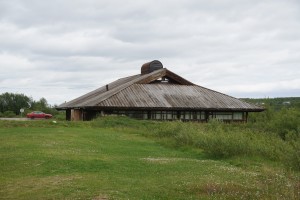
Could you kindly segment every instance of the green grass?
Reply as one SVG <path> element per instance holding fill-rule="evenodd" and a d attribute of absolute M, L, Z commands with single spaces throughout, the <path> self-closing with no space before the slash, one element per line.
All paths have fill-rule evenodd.
<path fill-rule="evenodd" d="M 188 125 L 139 121 L 123 118 L 112 119 L 106 118 L 99 121 L 89 122 L 60 122 L 54 123 L 50 121 L 0 122 L 0 198 L 5 199 L 140 199 L 299 199 L 300 193 L 299 172 L 288 170 L 279 162 L 272 160 L 267 160 L 259 156 L 251 155 L 247 156 L 239 155 L 231 157 L 215 158 L 204 150 L 193 144 L 188 144 L 191 138 L 186 138 L 182 135 L 174 140 L 170 137 L 165 137 L 178 129 L 186 129 Z M 156 136 L 163 126 L 169 127 L 162 135 Z M 203 125 L 196 124 L 190 126 L 195 128 Z M 179 126 L 173 130 L 171 126 Z M 182 144 L 177 141 L 187 141 Z"/>

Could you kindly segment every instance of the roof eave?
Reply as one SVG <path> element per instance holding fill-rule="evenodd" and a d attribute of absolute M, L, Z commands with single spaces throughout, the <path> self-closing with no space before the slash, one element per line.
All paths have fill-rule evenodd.
<path fill-rule="evenodd" d="M 265 110 L 264 108 L 246 108 L 248 109 L 242 108 L 211 108 L 191 107 L 125 107 L 107 106 L 86 106 L 82 107 L 56 107 L 57 110 L 79 109 L 92 110 L 115 110 L 113 109 L 120 110 L 174 110 L 172 111 L 176 110 L 180 111 L 185 110 L 192 110 L 211 111 L 229 112 L 231 111 L 250 112 L 261 112 Z"/>

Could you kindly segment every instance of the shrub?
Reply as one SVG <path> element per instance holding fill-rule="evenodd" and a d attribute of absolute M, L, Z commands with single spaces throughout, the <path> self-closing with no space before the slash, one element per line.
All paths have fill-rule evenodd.
<path fill-rule="evenodd" d="M 16 116 L 16 114 L 12 111 L 5 111 L 3 114 L 4 117 L 12 118 Z"/>
<path fill-rule="evenodd" d="M 56 113 L 58 114 L 54 114 L 53 117 L 53 118 L 57 120 L 62 121 L 66 120 L 66 116 L 65 111 L 60 111 L 58 112 Z"/>
<path fill-rule="evenodd" d="M 294 170 L 300 171 L 300 140 L 299 138 L 296 142 L 295 140 L 289 142 L 289 148 L 286 148 L 284 153 L 282 157 L 282 162 L 289 168 L 290 168 Z"/>
<path fill-rule="evenodd" d="M 233 130 L 226 131 L 222 126 L 226 126 L 225 124 L 221 124 L 221 122 L 214 121 L 214 122 L 208 124 L 205 132 L 200 132 L 197 142 L 197 147 L 204 149 L 207 153 L 213 157 L 220 158 L 226 158 L 244 154 L 247 155 L 251 153 L 250 147 L 250 143 L 249 138 L 245 137 L 245 134 L 239 131 L 238 132 Z"/>
<path fill-rule="evenodd" d="M 217 120 L 213 120 L 206 124 L 192 123 L 184 123 L 179 121 L 165 122 L 149 121 L 137 120 L 126 117 L 114 116 L 107 116 L 105 117 L 101 117 L 91 122 L 91 127 L 105 127 L 121 129 L 123 131 L 127 131 L 157 138 L 162 143 L 169 147 L 183 147 L 188 146 L 201 149 L 205 152 L 212 158 L 228 158 L 240 156 L 253 156 L 282 163 L 291 169 L 300 170 L 300 140 L 298 135 L 299 131 L 299 127 L 297 127 L 297 131 L 288 129 L 288 131 L 285 136 L 285 140 L 282 140 L 277 131 L 272 132 L 267 130 L 254 128 L 248 124 L 225 124 Z M 273 124 L 268 127 L 272 128 Z"/>
<path fill-rule="evenodd" d="M 268 107 L 268 109 L 262 113 L 251 113 L 249 116 L 249 122 L 250 122 L 247 126 L 253 130 L 265 131 L 270 133 L 270 134 L 274 133 L 278 135 L 284 140 L 286 140 L 286 136 L 289 134 L 293 133 L 296 139 L 300 137 L 300 123 L 299 125 L 300 117 L 300 112 L 298 109 L 294 108 L 282 108 L 281 110 L 275 111 L 274 111 L 272 107 Z"/>
<path fill-rule="evenodd" d="M 187 146 L 185 145 L 191 146 L 195 146 L 197 140 L 198 134 L 197 130 L 195 129 L 191 123 L 185 123 L 178 127 L 178 131 L 176 135 L 174 137 L 177 146 Z M 176 133 L 176 130 L 175 131 Z"/>
<path fill-rule="evenodd" d="M 213 120 L 206 124 L 174 122 L 167 122 L 157 123 L 149 127 L 145 135 L 151 135 L 160 139 L 161 142 L 165 142 L 167 146 L 175 144 L 176 147 L 185 146 L 191 146 L 202 149 L 212 158 L 229 158 L 239 156 L 258 156 L 268 160 L 271 160 L 283 163 L 288 167 L 294 169 L 299 170 L 300 146 L 298 139 L 296 142 L 294 133 L 289 134 L 290 142 L 285 141 L 280 138 L 277 133 L 273 133 L 254 130 L 248 127 L 248 125 L 238 124 L 225 124 L 219 121 Z M 170 138 L 167 140 L 164 138 Z"/>
<path fill-rule="evenodd" d="M 124 128 L 128 127 L 135 128 L 139 128 L 141 122 L 139 123 L 137 122 L 139 121 L 125 116 L 117 116 L 111 115 L 109 116 L 99 117 L 95 119 L 91 122 L 91 125 L 94 127 L 101 127 L 120 128 Z"/>
<path fill-rule="evenodd" d="M 178 133 L 181 132 L 183 127 L 181 126 L 180 122 L 166 122 L 164 123 L 157 123 L 155 127 L 150 127 L 150 131 L 157 137 L 161 138 L 166 137 L 171 137 L 175 138 Z"/>
<path fill-rule="evenodd" d="M 295 109 L 283 109 L 275 115 L 273 120 L 272 121 L 272 129 L 278 133 L 281 138 L 285 140 L 288 133 L 290 134 L 292 133 L 299 137 L 299 132 L 300 126 L 299 121 L 300 123 L 300 112 L 296 112 L 298 111 Z"/>

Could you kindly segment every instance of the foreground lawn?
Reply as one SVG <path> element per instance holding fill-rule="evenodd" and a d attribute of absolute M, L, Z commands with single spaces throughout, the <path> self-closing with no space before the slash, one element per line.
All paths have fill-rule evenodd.
<path fill-rule="evenodd" d="M 83 123 L 72 126 L 65 122 L 61 124 L 53 124 L 41 121 L 42 122 L 16 122 L 16 127 L 10 125 L 6 126 L 5 122 L 0 123 L 0 198 L 5 199 L 94 199 L 98 200 L 109 199 L 253 199 L 298 199 L 300 186 L 299 181 L 299 173 L 288 171 L 281 167 L 268 162 L 240 157 L 228 160 L 220 160 L 210 159 L 200 151 L 191 148 L 179 149 L 167 147 L 155 139 L 145 137 L 130 128 L 107 128 L 95 127 Z"/>

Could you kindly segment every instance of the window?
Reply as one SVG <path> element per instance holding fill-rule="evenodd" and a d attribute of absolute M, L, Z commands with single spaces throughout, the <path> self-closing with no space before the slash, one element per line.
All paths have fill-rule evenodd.
<path fill-rule="evenodd" d="M 183 120 L 194 120 L 192 121 L 201 120 L 205 120 L 205 112 L 201 111 L 181 111 L 180 114 L 180 119 Z"/>
<path fill-rule="evenodd" d="M 172 120 L 173 118 L 173 112 L 172 111 L 168 111 L 167 114 L 167 118 L 168 120 Z"/>
<path fill-rule="evenodd" d="M 151 111 L 150 113 L 151 119 L 162 120 L 170 120 L 177 119 L 177 112 L 175 111 Z"/>
<path fill-rule="evenodd" d="M 213 112 L 211 115 L 212 118 L 214 118 L 222 120 L 243 120 L 243 112 Z"/>
<path fill-rule="evenodd" d="M 145 119 L 164 120 L 175 120 L 180 119 L 184 121 L 190 121 L 188 120 L 196 121 L 205 120 L 205 112 L 203 111 L 142 111 L 136 110 L 138 111 L 126 110 L 108 110 L 110 111 L 105 111 L 105 114 L 108 115 L 114 114 L 115 115 L 124 115 L 133 118 L 147 120 Z"/>
<path fill-rule="evenodd" d="M 155 119 L 161 119 L 161 112 L 156 112 L 155 115 Z"/>
<path fill-rule="evenodd" d="M 147 112 L 143 112 L 143 119 L 148 119 L 148 113 Z"/>
<path fill-rule="evenodd" d="M 205 120 L 206 119 L 205 114 L 205 112 L 201 112 L 201 120 Z"/>
<path fill-rule="evenodd" d="M 197 118 L 193 118 L 195 119 L 200 120 L 205 120 L 205 112 L 198 112 L 200 111 L 196 112 L 197 114 Z"/>
<path fill-rule="evenodd" d="M 191 119 L 190 115 L 191 113 L 186 111 L 185 114 L 185 119 L 187 120 Z"/>
<path fill-rule="evenodd" d="M 214 112 L 214 116 L 216 119 L 225 120 L 232 120 L 232 112 L 216 112 L 215 114 Z"/>
<path fill-rule="evenodd" d="M 243 112 L 234 112 L 233 115 L 233 119 L 236 120 L 243 120 Z"/>

